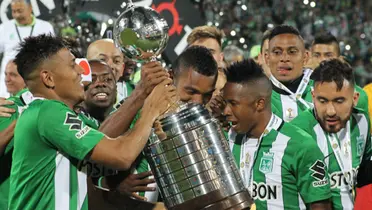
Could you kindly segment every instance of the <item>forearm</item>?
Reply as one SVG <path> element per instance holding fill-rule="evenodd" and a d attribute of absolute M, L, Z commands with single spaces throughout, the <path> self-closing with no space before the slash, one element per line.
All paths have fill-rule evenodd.
<path fill-rule="evenodd" d="M 99 129 L 102 132 L 108 136 L 108 137 L 115 138 L 121 135 L 127 131 L 136 115 L 143 105 L 145 99 L 142 95 L 144 94 L 140 91 L 135 90 L 132 95 L 127 98 L 117 111 L 107 118 L 101 125 Z"/>
<path fill-rule="evenodd" d="M 2 156 L 3 155 L 5 150 L 7 146 L 11 140 L 14 134 L 12 133 L 14 132 L 8 132 L 4 131 L 0 133 L 0 156 Z"/>
<path fill-rule="evenodd" d="M 155 118 L 153 114 L 148 112 L 144 111 L 139 119 L 134 126 L 134 128 L 129 131 L 126 136 L 119 137 L 120 139 L 120 154 L 126 155 L 128 159 L 129 157 L 130 163 L 129 168 L 131 164 L 135 161 L 138 156 L 142 151 L 147 142 L 150 135 Z"/>

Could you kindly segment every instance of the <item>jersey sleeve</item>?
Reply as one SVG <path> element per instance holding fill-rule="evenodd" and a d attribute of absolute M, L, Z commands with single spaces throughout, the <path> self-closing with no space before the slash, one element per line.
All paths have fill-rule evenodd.
<path fill-rule="evenodd" d="M 309 204 L 314 202 L 328 199 L 331 197 L 331 193 L 328 174 L 327 168 L 324 162 L 324 157 L 322 153 L 316 144 L 311 138 L 312 137 L 303 135 L 301 138 L 299 146 L 301 147 L 296 154 L 295 172 L 296 180 L 296 184 L 300 194 L 306 204 Z"/>
<path fill-rule="evenodd" d="M 56 148 L 60 152 L 67 154 L 79 160 L 83 160 L 94 147 L 104 136 L 104 134 L 86 125 L 75 113 L 62 103 L 50 101 L 45 101 L 41 106 L 40 112 L 38 116 L 38 129 L 42 140 L 49 145 Z"/>

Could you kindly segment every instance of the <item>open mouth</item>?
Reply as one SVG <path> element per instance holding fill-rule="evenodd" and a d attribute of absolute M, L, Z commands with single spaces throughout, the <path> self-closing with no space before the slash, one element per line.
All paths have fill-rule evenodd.
<path fill-rule="evenodd" d="M 93 97 L 97 100 L 101 101 L 102 100 L 107 100 L 108 98 L 108 94 L 104 92 L 99 92 L 95 94 L 94 95 Z"/>

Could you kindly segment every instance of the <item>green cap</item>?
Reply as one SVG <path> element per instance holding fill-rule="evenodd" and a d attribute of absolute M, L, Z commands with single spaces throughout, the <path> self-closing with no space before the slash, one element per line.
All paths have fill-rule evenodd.
<path fill-rule="evenodd" d="M 250 53 L 250 58 L 254 58 L 258 56 L 260 54 L 261 50 L 261 46 L 259 45 L 255 45 L 251 48 Z"/>

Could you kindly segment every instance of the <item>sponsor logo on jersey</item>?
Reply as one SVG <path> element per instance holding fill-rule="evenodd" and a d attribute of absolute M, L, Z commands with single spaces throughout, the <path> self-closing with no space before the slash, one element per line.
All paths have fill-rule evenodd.
<path fill-rule="evenodd" d="M 82 128 L 82 122 L 79 118 L 79 117 L 74 114 L 67 112 L 66 115 L 65 122 L 64 120 L 64 125 L 66 125 L 70 126 L 69 129 L 70 130 L 75 130 L 80 131 Z"/>
<path fill-rule="evenodd" d="M 86 135 L 91 129 L 90 127 L 86 126 L 85 127 L 75 134 L 75 137 L 78 139 L 80 139 Z"/>
<path fill-rule="evenodd" d="M 312 171 L 314 172 L 310 175 L 316 180 L 312 183 L 313 185 L 313 187 L 320 187 L 325 185 L 328 184 L 328 179 L 326 179 L 326 175 L 325 166 L 324 162 L 320 160 L 317 160 L 310 168 L 311 172 Z"/>
<path fill-rule="evenodd" d="M 273 166 L 274 157 L 274 153 L 270 152 L 266 153 L 265 151 L 261 159 L 259 167 L 259 171 L 261 171 L 263 173 L 268 173 L 272 172 Z"/>
<path fill-rule="evenodd" d="M 268 200 L 277 199 L 279 191 L 281 187 L 280 185 L 268 185 L 264 183 L 258 183 L 258 184 L 254 182 L 253 184 L 252 195 L 253 199 L 266 200 Z"/>
<path fill-rule="evenodd" d="M 352 171 L 347 172 L 345 176 L 341 171 L 335 172 L 329 175 L 330 177 L 330 184 L 332 189 L 336 188 L 340 188 L 342 186 L 346 186 L 350 184 L 352 178 L 354 180 L 354 184 L 355 182 L 356 177 L 359 168 L 353 168 L 353 173 L 350 172 Z"/>
<path fill-rule="evenodd" d="M 87 176 L 95 178 L 98 178 L 104 176 L 108 176 L 115 175 L 119 172 L 118 171 L 110 168 L 108 168 L 100 164 L 95 163 L 91 161 L 89 161 L 83 160 L 85 161 L 80 161 L 78 167 L 79 171 L 81 171 L 85 172 Z"/>

